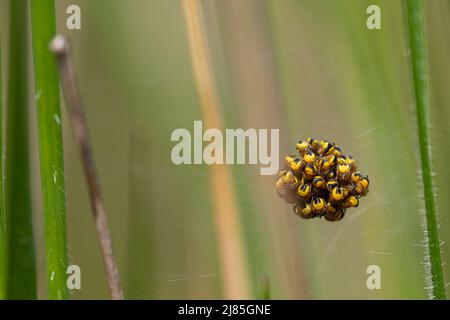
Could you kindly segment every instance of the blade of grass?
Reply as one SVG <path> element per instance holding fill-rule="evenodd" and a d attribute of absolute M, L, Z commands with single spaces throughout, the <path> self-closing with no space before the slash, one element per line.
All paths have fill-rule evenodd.
<path fill-rule="evenodd" d="M 270 282 L 269 277 L 265 274 L 264 274 L 260 277 L 259 282 L 259 299 L 262 300 L 270 300 L 271 298 Z"/>
<path fill-rule="evenodd" d="M 226 166 L 211 166 L 210 178 L 214 207 L 214 216 L 220 250 L 220 261 L 225 299 L 249 298 L 251 294 L 248 278 L 247 256 L 243 244 L 237 207 L 230 170 Z M 205 126 L 209 128 L 222 128 L 222 122 L 219 112 L 220 108 L 215 87 L 215 81 L 208 58 L 208 49 L 204 32 L 200 0 L 183 0 L 183 6 L 194 74 L 202 109 Z"/>
<path fill-rule="evenodd" d="M 7 275 L 6 270 L 6 251 L 7 247 L 6 242 L 5 216 L 4 197 L 4 185 L 3 181 L 4 177 L 3 164 L 3 126 L 3 86 L 2 60 L 1 45 L 0 48 L 0 300 L 6 299 L 6 279 Z"/>
<path fill-rule="evenodd" d="M 139 283 L 142 274 L 156 273 L 157 271 L 155 260 L 155 237 L 153 236 L 157 223 L 152 223 L 154 215 L 151 208 L 151 204 L 152 200 L 149 194 L 151 187 L 150 180 L 147 175 L 142 173 L 142 168 L 147 168 L 154 160 L 150 155 L 150 139 L 148 139 L 144 130 L 135 129 L 131 132 L 130 139 L 130 147 L 129 180 L 130 198 L 129 225 L 128 256 L 127 283 L 132 284 Z M 129 299 L 135 299 L 150 298 L 154 297 L 155 285 L 151 285 L 149 280 L 145 287 L 141 287 L 134 285 L 130 285 L 125 293 Z"/>
<path fill-rule="evenodd" d="M 445 287 L 441 262 L 440 244 L 437 217 L 437 213 L 433 189 L 434 184 L 431 165 L 430 141 L 429 108 L 429 96 L 427 66 L 426 31 L 425 27 L 423 1 L 421 0 L 408 0 L 406 3 L 406 8 L 411 56 L 411 61 L 413 80 L 413 85 L 417 119 L 423 188 L 425 201 L 426 219 L 426 235 L 428 246 L 429 264 L 431 275 L 431 281 L 430 285 L 432 289 L 432 298 L 437 299 L 446 299 Z"/>
<path fill-rule="evenodd" d="M 29 158 L 28 123 L 28 65 L 27 61 L 28 43 L 28 0 L 10 0 L 10 31 L 8 83 L 8 99 L 6 153 L 6 175 L 5 186 L 7 221 L 8 263 L 8 299 L 36 299 L 36 282 L 35 251 L 33 234 Z"/>
<path fill-rule="evenodd" d="M 55 8 L 54 0 L 32 0 L 31 5 L 32 29 L 35 87 L 39 149 L 42 199 L 43 203 L 46 256 L 48 291 L 49 299 L 68 299 L 68 292 L 66 282 L 67 256 L 67 236 L 65 190 L 62 131 L 61 127 L 59 86 L 56 62 L 49 49 L 49 44 L 56 33 Z"/>

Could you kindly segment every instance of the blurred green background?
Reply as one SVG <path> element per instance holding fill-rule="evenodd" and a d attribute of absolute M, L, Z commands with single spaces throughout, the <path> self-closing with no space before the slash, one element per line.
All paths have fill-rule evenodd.
<path fill-rule="evenodd" d="M 338 1 L 268 0 L 202 0 L 203 25 L 220 108 L 220 118 L 225 128 L 280 128 L 280 156 L 294 152 L 296 140 L 312 136 L 333 141 L 356 158 L 360 168 L 371 180 L 370 193 L 341 222 L 331 223 L 324 220 L 301 220 L 293 214 L 291 207 L 276 195 L 273 176 L 260 176 L 258 166 L 238 165 L 230 167 L 240 229 L 251 298 L 261 298 L 265 280 L 269 280 L 271 297 L 277 299 L 427 299 L 424 277 L 423 193 L 420 184 L 417 133 L 406 34 L 401 0 L 342 0 Z M 210 183 L 211 168 L 205 165 L 177 166 L 171 163 L 171 132 L 178 127 L 192 130 L 193 121 L 203 118 L 193 70 L 183 6 L 180 0 L 62 0 L 57 2 L 58 29 L 70 39 L 80 89 L 86 109 L 120 271 L 126 298 L 159 299 L 224 298 L 223 271 L 214 216 L 214 199 Z M 425 1 L 428 39 L 433 157 L 438 208 L 440 213 L 443 261 L 449 260 L 448 242 L 450 237 L 449 196 L 450 190 L 447 160 L 450 156 L 450 92 L 450 3 L 445 0 Z M 82 289 L 72 291 L 72 299 L 108 299 L 106 280 L 77 149 L 63 108 L 70 264 L 80 265 L 82 273 Z M 38 168 L 35 164 L 34 197 L 38 254 L 39 298 L 46 298 L 46 288 Z M 76 4 L 81 7 L 82 29 L 70 31 L 65 28 L 66 6 Z M 382 30 L 368 30 L 366 9 L 372 3 L 381 7 Z M 382 276 L 382 290 L 368 290 L 366 267 L 380 265 Z M 1 48 L 7 48 L 7 1 L 0 0 Z M 450 277 L 450 265 L 444 264 L 445 277 Z M 33 151 L 36 155 L 36 137 L 33 132 Z"/>

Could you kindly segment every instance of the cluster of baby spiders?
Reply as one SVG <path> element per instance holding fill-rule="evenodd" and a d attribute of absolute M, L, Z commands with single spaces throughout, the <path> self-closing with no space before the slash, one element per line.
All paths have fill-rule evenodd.
<path fill-rule="evenodd" d="M 341 150 L 333 142 L 309 138 L 305 141 L 299 141 L 296 145 L 299 155 L 290 155 L 285 157 L 286 168 L 280 172 L 276 184 L 277 193 L 293 206 L 295 214 L 305 219 L 324 216 L 327 221 L 337 221 L 343 218 L 347 208 L 357 207 L 359 203 L 359 198 L 366 195 L 368 191 L 369 179 L 356 170 L 356 164 L 354 158 L 343 154 Z"/>

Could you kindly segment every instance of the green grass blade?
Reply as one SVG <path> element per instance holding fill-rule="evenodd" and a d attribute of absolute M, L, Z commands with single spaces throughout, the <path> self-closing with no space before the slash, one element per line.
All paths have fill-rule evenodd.
<path fill-rule="evenodd" d="M 28 124 L 28 69 L 27 56 L 28 0 L 10 0 L 10 31 L 8 85 L 8 100 L 6 154 L 6 175 L 5 186 L 7 221 L 8 253 L 8 299 L 36 299 L 36 282 L 35 251 L 33 234 L 29 157 Z"/>
<path fill-rule="evenodd" d="M 6 240 L 5 218 L 4 197 L 4 192 L 3 177 L 4 179 L 3 170 L 3 92 L 2 81 L 3 77 L 2 68 L 2 62 L 1 45 L 0 48 L 0 300 L 6 299 L 6 279 L 7 275 L 6 270 L 6 247 L 7 249 Z"/>
<path fill-rule="evenodd" d="M 433 179 L 431 165 L 431 159 L 429 137 L 430 133 L 429 118 L 429 98 L 428 85 L 427 62 L 426 35 L 423 2 L 422 0 L 408 0 L 406 3 L 411 59 L 418 130 L 422 175 L 425 201 L 427 234 L 427 239 L 429 252 L 432 294 L 434 299 L 446 299 L 445 287 L 441 262 L 440 244 L 437 218 L 437 214 L 433 189 Z"/>
<path fill-rule="evenodd" d="M 270 281 L 267 275 L 265 274 L 264 274 L 260 277 L 259 282 L 259 299 L 262 300 L 270 300 L 271 298 Z"/>
<path fill-rule="evenodd" d="M 35 87 L 40 164 L 42 199 L 43 203 L 47 274 L 49 299 L 68 299 L 68 292 L 66 282 L 67 256 L 67 236 L 63 149 L 60 114 L 60 100 L 58 76 L 55 60 L 49 50 L 49 43 L 56 33 L 55 8 L 54 0 L 31 0 L 31 8 Z"/>

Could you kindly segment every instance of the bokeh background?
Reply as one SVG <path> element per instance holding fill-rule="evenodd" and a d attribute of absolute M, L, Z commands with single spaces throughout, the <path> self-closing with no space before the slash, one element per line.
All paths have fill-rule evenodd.
<path fill-rule="evenodd" d="M 217 171 L 206 165 L 177 166 L 171 163 L 171 132 L 178 127 L 192 130 L 194 120 L 204 119 L 193 67 L 184 8 L 180 0 L 61 0 L 57 2 L 58 29 L 70 39 L 79 86 L 85 105 L 108 213 L 112 235 L 126 298 L 159 299 L 227 298 L 224 264 L 243 276 L 241 297 L 266 298 L 268 290 L 272 299 L 427 299 L 424 266 L 423 202 L 419 174 L 417 131 L 402 1 L 327 0 L 210 0 L 201 2 L 202 26 L 208 52 L 208 64 L 214 79 L 219 119 L 225 128 L 280 128 L 280 156 L 294 152 L 296 140 L 310 136 L 332 140 L 357 159 L 361 171 L 369 175 L 371 182 L 369 195 L 340 222 L 332 223 L 322 220 L 301 220 L 293 214 L 291 207 L 276 195 L 273 176 L 260 176 L 258 166 L 236 165 Z M 450 221 L 449 208 L 450 105 L 450 2 L 443 0 L 425 0 L 427 25 L 431 105 L 432 151 L 444 262 L 449 260 Z M 102 259 L 92 219 L 87 191 L 75 143 L 63 108 L 70 263 L 80 265 L 82 273 L 82 290 L 72 291 L 72 299 L 109 298 Z M 236 218 L 229 238 L 243 254 L 243 261 L 225 261 L 221 258 L 224 248 L 217 236 L 223 228 L 216 216 L 217 201 L 211 183 L 211 175 L 230 174 L 231 179 L 218 179 L 231 194 L 231 216 Z M 33 183 L 38 254 L 39 298 L 46 298 L 45 269 L 37 155 Z M 71 4 L 80 5 L 83 29 L 70 31 L 65 28 L 66 7 Z M 368 291 L 366 267 L 373 264 L 381 266 L 382 289 Z M 372 3 L 381 7 L 382 30 L 368 30 L 366 9 Z M 6 35 L 8 18 L 7 1 L 0 0 L 0 25 Z M 444 264 L 446 280 L 450 275 L 450 265 Z M 36 138 L 33 134 L 33 153 L 37 153 Z M 1 47 L 8 47 L 4 36 Z"/>

